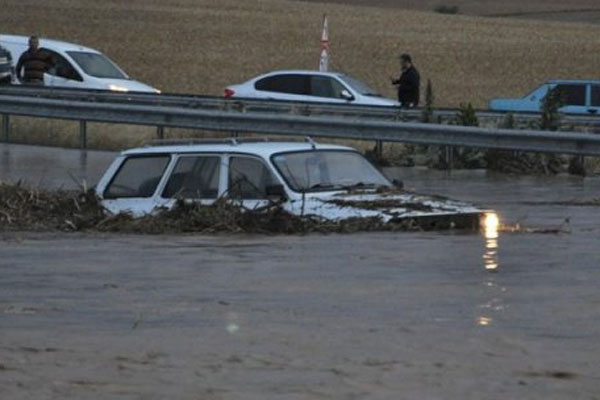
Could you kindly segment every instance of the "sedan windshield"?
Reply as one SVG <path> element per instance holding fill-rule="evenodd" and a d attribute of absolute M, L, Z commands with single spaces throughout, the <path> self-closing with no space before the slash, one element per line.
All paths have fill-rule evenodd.
<path fill-rule="evenodd" d="M 283 176 L 288 184 L 294 191 L 303 192 L 335 190 L 359 188 L 366 188 L 387 187 L 391 186 L 390 182 L 372 165 L 361 155 L 355 151 L 333 150 L 313 150 L 300 152 L 282 153 L 274 155 L 272 159 L 276 167 Z"/>
<path fill-rule="evenodd" d="M 371 88 L 365 83 L 350 76 L 341 74 L 337 76 L 357 92 L 364 96 L 383 97 L 372 88 Z"/>
<path fill-rule="evenodd" d="M 125 79 L 129 79 L 115 64 L 102 54 L 96 53 L 77 51 L 69 51 L 67 52 L 84 71 L 88 75 L 100 78 Z"/>

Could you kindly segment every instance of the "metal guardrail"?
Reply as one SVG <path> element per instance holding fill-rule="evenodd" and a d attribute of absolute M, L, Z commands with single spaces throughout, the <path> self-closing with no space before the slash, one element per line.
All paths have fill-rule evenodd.
<path fill-rule="evenodd" d="M 59 119 L 200 129 L 232 132 L 298 136 L 296 135 L 385 142 L 399 142 L 512 150 L 600 156 L 600 135 L 586 133 L 510 130 L 390 121 L 366 120 L 336 116 L 320 116 L 286 115 L 265 113 L 196 109 L 150 105 L 141 105 L 115 102 L 77 101 L 20 96 L 22 97 L 0 95 L 0 115 L 16 115 Z M 82 148 L 86 138 L 82 137 Z M 84 121 L 82 131 L 86 131 Z"/>
<path fill-rule="evenodd" d="M 234 110 L 242 112 L 252 112 L 299 115 L 326 115 L 341 116 L 364 119 L 415 121 L 421 120 L 423 109 L 400 109 L 396 107 L 355 105 L 346 103 L 334 104 L 310 102 L 300 102 L 264 99 L 234 98 L 201 95 L 183 94 L 161 94 L 134 92 L 121 93 L 98 90 L 88 90 L 50 87 L 36 87 L 16 85 L 0 86 L 0 95 L 8 96 L 29 97 L 103 103 L 118 103 L 212 110 Z M 562 119 L 563 123 L 569 125 L 582 125 L 600 128 L 600 116 L 590 115 L 565 115 Z M 499 120 L 505 117 L 508 113 L 486 110 L 476 110 L 477 117 L 484 120 Z M 436 108 L 433 112 L 433 119 L 441 118 L 446 120 L 454 118 L 458 114 L 458 109 Z M 511 114 L 519 121 L 523 123 L 528 123 L 540 120 L 539 113 L 516 112 Z"/>

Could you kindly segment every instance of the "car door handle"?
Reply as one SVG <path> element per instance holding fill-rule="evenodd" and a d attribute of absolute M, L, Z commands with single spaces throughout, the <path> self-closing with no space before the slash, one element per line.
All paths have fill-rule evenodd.
<path fill-rule="evenodd" d="M 596 114 L 598 111 L 598 109 L 592 108 L 588 108 L 588 110 L 587 111 L 592 114 Z"/>

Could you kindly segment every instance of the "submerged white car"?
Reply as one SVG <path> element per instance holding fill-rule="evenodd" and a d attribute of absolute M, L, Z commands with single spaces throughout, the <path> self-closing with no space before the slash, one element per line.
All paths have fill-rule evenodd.
<path fill-rule="evenodd" d="M 234 97 L 296 101 L 379 106 L 400 106 L 397 101 L 383 97 L 363 82 L 345 74 L 333 72 L 325 72 L 305 70 L 286 70 L 271 72 L 254 78 L 244 83 L 228 86 L 223 90 L 226 98 Z"/>
<path fill-rule="evenodd" d="M 114 62 L 97 50 L 77 44 L 43 38 L 39 38 L 39 47 L 44 49 L 52 55 L 57 64 L 44 75 L 44 86 L 86 89 L 94 89 L 124 92 L 132 91 L 139 92 L 161 93 L 158 89 L 132 79 Z M 0 44 L 10 52 L 15 68 L 20 57 L 28 48 L 28 37 L 22 36 L 0 34 Z"/>
<path fill-rule="evenodd" d="M 470 218 L 475 221 L 482 211 L 472 205 L 448 199 L 417 194 L 400 190 L 357 151 L 344 146 L 296 142 L 242 142 L 226 141 L 148 146 L 124 151 L 112 163 L 96 187 L 96 193 L 105 209 L 112 213 L 128 213 L 139 216 L 175 206 L 177 199 L 209 205 L 223 197 L 247 209 L 257 209 L 276 203 L 293 215 L 314 217 L 332 221 L 338 221 L 351 218 L 379 218 L 383 223 L 407 218 L 431 217 Z"/>

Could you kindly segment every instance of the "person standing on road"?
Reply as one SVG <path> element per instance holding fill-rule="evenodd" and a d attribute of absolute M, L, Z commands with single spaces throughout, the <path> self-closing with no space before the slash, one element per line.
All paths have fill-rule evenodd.
<path fill-rule="evenodd" d="M 0 85 L 9 84 L 13 83 L 14 71 L 11 53 L 0 44 Z"/>
<path fill-rule="evenodd" d="M 419 73 L 412 63 L 411 55 L 407 54 L 403 54 L 400 56 L 401 68 L 402 72 L 400 78 L 398 79 L 391 78 L 392 84 L 397 86 L 398 100 L 403 108 L 413 108 L 417 106 L 419 102 L 420 92 L 420 77 Z"/>
<path fill-rule="evenodd" d="M 18 61 L 16 69 L 17 78 L 24 84 L 43 85 L 44 83 L 44 74 L 50 69 L 55 66 L 56 62 L 52 54 L 43 48 L 39 48 L 39 40 L 37 36 L 31 36 L 29 39 L 29 49 L 21 55 Z"/>

